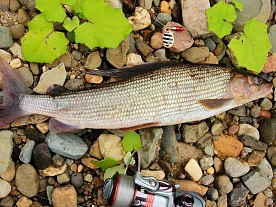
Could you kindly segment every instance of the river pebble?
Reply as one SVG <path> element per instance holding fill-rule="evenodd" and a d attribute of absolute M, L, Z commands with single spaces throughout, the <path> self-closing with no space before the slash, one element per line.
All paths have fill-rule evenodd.
<path fill-rule="evenodd" d="M 229 204 L 232 206 L 241 206 L 246 200 L 247 194 L 248 196 L 249 191 L 242 183 L 238 183 L 234 188 L 229 194 L 228 199 L 229 197 Z"/>
<path fill-rule="evenodd" d="M 260 103 L 260 105 L 261 109 L 266 110 L 270 110 L 273 106 L 272 102 L 268 99 L 266 98 L 264 98 Z"/>
<path fill-rule="evenodd" d="M 145 8 L 147 10 L 149 10 L 151 8 L 153 1 L 154 0 L 138 0 L 138 2 L 137 2 L 139 6 Z"/>
<path fill-rule="evenodd" d="M 161 49 L 159 48 L 163 47 L 162 34 L 161 32 L 155 32 L 152 36 L 150 42 L 150 46 L 154 49 Z"/>
<path fill-rule="evenodd" d="M 22 197 L 16 202 L 16 206 L 19 207 L 27 207 L 31 206 L 33 202 L 31 201 L 33 200 L 28 199 L 28 198 L 24 196 Z"/>
<path fill-rule="evenodd" d="M 141 167 L 144 168 L 148 167 L 154 159 L 158 156 L 158 152 L 160 148 L 160 145 L 159 140 L 162 138 L 163 132 L 162 128 L 157 127 L 155 128 L 150 128 L 140 129 L 139 132 L 140 133 L 142 146 L 143 146 L 140 151 L 141 161 Z"/>
<path fill-rule="evenodd" d="M 5 198 L 11 191 L 11 185 L 9 184 L 10 183 L 2 179 L 0 179 L 0 198 Z"/>
<path fill-rule="evenodd" d="M 199 124 L 195 124 L 191 125 L 188 124 L 184 124 L 182 130 L 183 130 L 182 135 L 183 139 L 185 143 L 194 143 L 198 141 L 201 137 L 209 131 L 209 129 L 206 123 L 204 122 L 200 122 Z"/>
<path fill-rule="evenodd" d="M 219 194 L 221 195 L 225 195 L 232 191 L 233 189 L 233 185 L 228 176 L 224 175 L 220 175 L 215 178 L 215 185 L 218 190 Z"/>
<path fill-rule="evenodd" d="M 0 177 L 5 180 L 10 182 L 11 181 L 14 179 L 15 175 L 15 163 L 12 161 L 10 161 L 8 165 L 8 167 L 6 171 L 1 173 L 0 172 Z"/>
<path fill-rule="evenodd" d="M 276 135 L 276 120 L 275 118 L 272 118 L 268 119 L 263 119 L 259 121 L 259 128 L 260 136 L 260 140 L 267 144 L 269 144 L 275 139 Z"/>
<path fill-rule="evenodd" d="M 145 9 L 141 7 L 136 7 L 134 12 L 133 16 L 129 17 L 128 20 L 131 25 L 133 29 L 133 31 L 136 31 L 141 30 L 146 28 L 151 25 L 151 20 L 149 12 Z"/>
<path fill-rule="evenodd" d="M 243 147 L 243 146 L 242 142 L 241 142 L 235 138 L 231 136 L 225 135 L 223 135 L 218 138 L 218 139 L 214 141 L 214 146 L 217 152 L 220 157 L 237 157 L 240 153 Z M 226 145 L 227 147 L 227 148 L 225 147 Z"/>
<path fill-rule="evenodd" d="M 214 164 L 213 157 L 206 155 L 204 156 L 199 160 L 200 166 L 202 170 L 206 170 L 212 166 Z"/>
<path fill-rule="evenodd" d="M 247 174 L 242 177 L 243 182 L 245 185 L 249 190 L 252 194 L 256 194 L 266 189 L 270 184 L 270 180 L 267 178 L 263 177 L 263 175 L 257 170 L 252 170 Z"/>
<path fill-rule="evenodd" d="M 21 36 L 22 38 L 25 32 L 25 28 L 23 24 L 18 24 L 16 25 L 10 26 L 10 31 L 13 39 L 17 40 L 21 38 Z"/>
<path fill-rule="evenodd" d="M 15 180 L 17 188 L 21 193 L 28 197 L 32 197 L 36 195 L 38 192 L 39 183 L 38 180 L 38 176 L 35 169 L 32 165 L 28 164 L 22 164 L 17 168 Z"/>
<path fill-rule="evenodd" d="M 206 194 L 206 195 L 209 200 L 214 201 L 218 199 L 219 193 L 218 195 L 218 190 L 215 188 L 209 188 Z"/>
<path fill-rule="evenodd" d="M 165 153 L 164 158 L 169 162 L 174 163 L 172 162 L 177 162 L 179 157 L 179 153 L 177 148 L 177 144 L 175 131 L 173 126 L 167 126 L 163 127 L 163 133 L 161 145 L 161 149 L 164 150 Z"/>
<path fill-rule="evenodd" d="M 199 165 L 195 159 L 190 159 L 188 163 L 186 164 L 184 169 L 185 171 L 189 176 L 192 180 L 197 181 L 201 179 L 199 178 L 201 178 L 203 174 L 202 175 L 202 171 Z"/>
<path fill-rule="evenodd" d="M 260 163 L 257 168 L 259 169 L 259 171 L 262 175 L 263 176 L 264 176 L 271 180 L 273 176 L 273 173 L 272 168 L 270 164 L 267 160 L 266 158 L 263 158 L 261 162 Z"/>
<path fill-rule="evenodd" d="M 240 177 L 244 175 L 248 172 L 250 168 L 247 162 L 242 162 L 236 158 L 228 157 L 230 158 L 226 158 L 224 162 L 224 166 L 225 172 L 226 172 L 228 176 L 233 177 Z"/>
<path fill-rule="evenodd" d="M 18 10 L 21 6 L 20 2 L 17 0 L 11 0 L 10 3 L 10 10 L 13 12 L 19 11 Z"/>
<path fill-rule="evenodd" d="M 77 193 L 74 187 L 75 186 L 69 185 L 65 186 L 63 186 L 55 188 L 52 193 L 52 201 L 54 206 L 57 207 L 76 207 L 77 205 Z"/>
<path fill-rule="evenodd" d="M 46 142 L 41 142 L 36 145 L 33 151 L 33 160 L 36 167 L 40 170 L 42 170 L 49 166 L 52 162 L 51 155 L 50 151 Z"/>
<path fill-rule="evenodd" d="M 35 141 L 31 140 L 25 144 L 20 153 L 19 158 L 23 163 L 29 163 L 31 159 L 33 150 L 35 146 Z"/>
<path fill-rule="evenodd" d="M 206 47 L 191 47 L 181 52 L 181 56 L 187 60 L 188 61 L 192 63 L 199 63 L 205 60 L 209 55 L 209 49 Z"/>
<path fill-rule="evenodd" d="M 0 133 L 0 173 L 5 172 L 8 168 L 12 153 L 13 149 L 13 134 L 11 131 L 7 130 L 1 130 Z"/>
<path fill-rule="evenodd" d="M 72 159 L 79 159 L 87 151 L 88 147 L 84 141 L 81 138 L 74 134 L 66 133 L 60 133 L 58 134 L 47 134 L 45 141 L 47 142 L 48 146 L 51 151 L 59 154 Z"/>
<path fill-rule="evenodd" d="M 262 151 L 253 151 L 248 158 L 247 161 L 249 165 L 249 166 L 253 167 L 251 166 L 258 166 L 261 162 L 263 158 L 265 155 L 266 154 Z"/>
<path fill-rule="evenodd" d="M 201 177 L 200 181 L 202 185 L 208 186 L 209 185 L 214 182 L 214 176 L 212 175 L 206 175 L 202 177 Z"/>
<path fill-rule="evenodd" d="M 60 184 L 68 184 L 70 181 L 70 176 L 68 172 L 65 172 L 59 175 L 57 175 L 57 182 Z"/>
<path fill-rule="evenodd" d="M 276 146 L 270 146 L 267 151 L 267 157 L 272 166 L 276 166 Z"/>
<path fill-rule="evenodd" d="M 95 51 L 88 55 L 88 58 L 87 58 L 85 66 L 89 69 L 94 69 L 98 68 L 101 64 L 102 60 L 100 56 L 99 51 Z"/>
<path fill-rule="evenodd" d="M 13 44 L 9 49 L 15 57 L 17 57 L 24 61 L 25 59 L 22 53 L 22 50 L 21 45 L 20 45 L 17 43 L 13 43 Z"/>
<path fill-rule="evenodd" d="M 84 181 L 82 173 L 76 172 L 72 174 L 71 177 L 71 182 L 74 187 L 78 188 L 82 186 L 83 184 L 83 179 Z"/>
<path fill-rule="evenodd" d="M 39 174 L 44 177 L 50 176 L 54 176 L 59 175 L 63 173 L 67 170 L 67 163 L 62 164 L 64 165 L 58 167 L 51 165 L 46 168 L 42 170 L 39 170 Z"/>
<path fill-rule="evenodd" d="M 12 35 L 9 28 L 7 27 L 0 26 L 0 48 L 10 48 L 8 47 L 12 46 L 13 42 Z"/>
<path fill-rule="evenodd" d="M 254 137 L 248 136 L 244 135 L 246 136 L 240 136 L 239 139 L 244 145 L 256 150 L 266 150 L 268 148 L 267 144 L 264 143 L 260 141 L 255 139 Z"/>

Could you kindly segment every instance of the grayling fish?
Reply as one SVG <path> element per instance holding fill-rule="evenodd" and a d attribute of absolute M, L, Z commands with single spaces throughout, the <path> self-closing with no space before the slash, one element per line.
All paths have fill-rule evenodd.
<path fill-rule="evenodd" d="M 272 90 L 272 84 L 267 82 L 257 75 L 250 72 L 235 69 L 216 65 L 193 65 L 173 62 L 153 63 L 140 65 L 118 70 L 110 70 L 106 72 L 97 71 L 93 73 L 100 74 L 114 75 L 118 77 L 123 77 L 127 74 L 133 76 L 127 79 L 117 82 L 106 84 L 87 90 L 66 92 L 59 95 L 45 95 L 31 94 L 7 62 L 0 58 L 0 75 L 3 91 L 3 95 L 0 105 L 0 127 L 3 127 L 10 123 L 17 118 L 25 115 L 36 114 L 40 114 L 52 117 L 49 123 L 51 132 L 54 133 L 77 129 L 90 128 L 119 129 L 124 130 L 141 128 L 145 127 L 171 125 L 204 119 L 249 102 L 256 99 L 267 96 Z"/>

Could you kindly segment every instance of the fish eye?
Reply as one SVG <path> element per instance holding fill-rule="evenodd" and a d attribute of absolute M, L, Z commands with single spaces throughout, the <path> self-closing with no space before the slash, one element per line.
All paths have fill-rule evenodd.
<path fill-rule="evenodd" d="M 253 77 L 253 79 L 254 83 L 258 85 L 262 84 L 262 80 L 261 77 L 257 76 Z"/>

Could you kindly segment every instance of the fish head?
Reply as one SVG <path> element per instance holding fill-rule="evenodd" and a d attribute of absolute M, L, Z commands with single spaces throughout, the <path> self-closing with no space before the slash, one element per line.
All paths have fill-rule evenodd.
<path fill-rule="evenodd" d="M 253 100 L 255 100 L 259 98 L 265 97 L 272 92 L 273 85 L 272 84 L 261 77 L 259 75 L 252 72 L 239 70 L 240 71 L 233 71 L 231 75 L 231 78 L 228 85 L 227 91 L 226 93 L 228 98 L 231 98 L 230 97 L 234 99 L 236 103 L 241 104 L 247 103 Z"/>

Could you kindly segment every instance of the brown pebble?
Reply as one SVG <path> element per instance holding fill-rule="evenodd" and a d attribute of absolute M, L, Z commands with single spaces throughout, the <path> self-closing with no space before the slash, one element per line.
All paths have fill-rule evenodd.
<path fill-rule="evenodd" d="M 104 185 L 104 181 L 99 178 L 101 177 L 96 176 L 93 178 L 93 182 L 97 188 L 99 188 L 103 186 Z"/>
<path fill-rule="evenodd" d="M 13 12 L 17 12 L 18 10 L 19 8 L 20 10 L 21 5 L 19 1 L 17 0 L 10 0 L 10 10 Z"/>
<path fill-rule="evenodd" d="M 73 163 L 70 167 L 70 168 L 73 172 L 77 172 L 77 169 L 78 167 L 76 163 Z"/>
<path fill-rule="evenodd" d="M 74 187 L 75 186 L 69 185 L 65 186 L 55 188 L 52 194 L 52 201 L 54 206 L 57 207 L 76 207 L 77 205 L 77 193 Z"/>
<path fill-rule="evenodd" d="M 266 196 L 261 192 L 259 193 L 258 193 L 254 201 L 254 203 L 253 207 L 263 207 L 268 206 L 268 200 Z"/>
<path fill-rule="evenodd" d="M 266 62 L 263 69 L 262 70 L 263 73 L 268 73 L 272 72 L 276 70 L 276 54 L 274 54 L 268 57 L 267 58 Z"/>
<path fill-rule="evenodd" d="M 24 28 L 23 24 L 16 24 L 18 25 L 14 25 L 10 27 L 10 29 L 13 39 L 14 39 L 16 40 L 21 38 L 21 36 L 22 38 L 25 32 L 25 26 Z"/>
<path fill-rule="evenodd" d="M 18 23 L 23 24 L 25 26 L 27 26 L 29 21 L 30 21 L 30 18 L 28 14 L 24 9 L 20 8 L 18 11 L 18 15 L 17 17 Z"/>
<path fill-rule="evenodd" d="M 103 77 L 102 76 L 87 74 L 85 74 L 85 80 L 87 83 L 91 83 L 98 84 L 102 82 L 103 81 Z"/>
<path fill-rule="evenodd" d="M 172 12 L 172 11 L 168 2 L 166 1 L 162 1 L 160 4 L 160 12 L 169 14 L 170 16 Z"/>
<path fill-rule="evenodd" d="M 162 35 L 163 34 L 159 32 L 155 32 L 151 38 L 150 45 L 153 49 L 161 49 L 159 48 L 163 47 Z"/>

